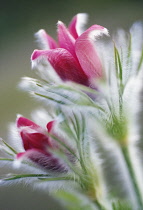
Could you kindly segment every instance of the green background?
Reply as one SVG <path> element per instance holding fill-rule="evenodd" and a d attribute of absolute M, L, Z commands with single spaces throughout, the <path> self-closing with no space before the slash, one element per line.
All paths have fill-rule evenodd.
<path fill-rule="evenodd" d="M 89 20 L 88 27 L 92 24 L 97 24 L 102 25 L 109 29 L 110 34 L 118 28 L 129 29 L 132 23 L 138 20 L 143 21 L 143 1 L 135 0 L 91 0 L 49 0 L 45 1 L 39 0 L 31 1 L 21 0 L 5 1 L 0 1 L 0 136 L 6 139 L 7 137 L 9 123 L 15 121 L 16 115 L 18 113 L 22 114 L 26 117 L 30 117 L 30 111 L 41 105 L 40 103 L 31 98 L 27 94 L 20 91 L 17 86 L 21 77 L 24 76 L 35 76 L 34 72 L 31 71 L 30 57 L 33 50 L 37 47 L 33 36 L 39 29 L 43 28 L 56 39 L 56 24 L 58 20 L 60 20 L 67 24 L 76 13 L 85 12 L 89 14 Z M 34 191 L 28 187 L 19 185 L 19 186 L 0 187 L 0 210 L 28 210 L 35 209 L 33 210 L 61 209 L 45 193 Z M 0 175 L 3 172 L 1 168 Z"/>

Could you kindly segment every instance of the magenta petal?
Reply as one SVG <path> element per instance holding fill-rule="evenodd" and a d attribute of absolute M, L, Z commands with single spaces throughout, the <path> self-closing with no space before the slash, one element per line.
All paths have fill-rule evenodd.
<path fill-rule="evenodd" d="M 41 51 L 43 50 L 35 50 L 32 55 L 32 60 L 38 59 L 41 55 L 41 59 L 43 56 L 47 58 L 47 59 L 53 67 L 62 80 L 66 81 L 67 80 L 76 82 L 81 84 L 88 85 L 88 79 L 87 77 L 76 60 L 71 54 L 71 53 L 66 50 L 67 49 L 58 48 L 57 49 L 49 50 Z"/>
<path fill-rule="evenodd" d="M 17 127 L 19 128 L 19 132 L 21 136 L 23 143 L 24 149 L 27 150 L 34 148 L 40 149 L 42 150 L 46 150 L 48 146 L 51 146 L 50 141 L 47 135 L 46 136 L 46 131 L 43 129 L 38 125 L 28 119 L 27 119 L 23 117 L 19 117 L 17 120 Z"/>
<path fill-rule="evenodd" d="M 17 159 L 23 158 L 24 157 L 26 152 L 20 152 L 22 153 L 18 153 L 16 156 Z"/>
<path fill-rule="evenodd" d="M 75 48 L 75 40 L 66 27 L 61 21 L 58 21 L 58 36 L 59 44 L 60 48 L 63 48 L 70 52 L 76 59 Z"/>
<path fill-rule="evenodd" d="M 77 31 L 76 28 L 77 19 L 77 15 L 75 16 L 74 16 L 70 24 L 69 23 L 69 27 L 68 27 L 70 32 L 76 40 L 78 37 Z"/>
<path fill-rule="evenodd" d="M 73 36 L 76 40 L 80 34 L 81 35 L 83 32 L 84 25 L 86 24 L 87 20 L 87 14 L 83 13 L 81 13 L 77 14 L 77 15 L 73 17 L 72 21 L 70 23 L 68 28 L 70 32 Z"/>
<path fill-rule="evenodd" d="M 38 40 L 41 44 L 42 45 L 42 49 L 46 50 L 47 49 L 54 49 L 58 47 L 57 43 L 56 42 L 52 37 L 47 34 L 45 30 L 42 29 L 40 30 L 35 34 Z"/>
<path fill-rule="evenodd" d="M 98 39 L 101 35 L 106 34 L 107 36 L 108 31 L 104 27 L 97 25 L 93 25 L 80 36 L 79 37 L 76 41 L 75 46 L 76 55 L 77 55 L 79 62 L 85 73 L 89 78 L 97 78 L 102 76 L 102 67 L 101 62 L 95 48 L 95 42 L 97 37 Z"/>
<path fill-rule="evenodd" d="M 36 124 L 32 121 L 24 117 L 21 116 L 17 118 L 17 127 L 19 128 L 25 126 L 23 127 L 28 126 L 32 127 L 31 128 L 36 130 L 36 129 L 40 128 L 40 126 Z"/>
<path fill-rule="evenodd" d="M 49 134 L 52 129 L 55 123 L 55 120 L 52 120 L 54 121 L 49 121 L 51 122 L 47 123 L 47 127 Z"/>
<path fill-rule="evenodd" d="M 24 128 L 22 129 L 21 129 L 20 133 L 23 143 L 24 149 L 26 150 L 34 148 L 36 149 L 40 149 L 44 151 L 45 150 L 46 152 L 47 147 L 50 146 L 49 139 L 45 134 L 36 132 L 36 131 L 30 129 L 30 128 L 28 129 Z"/>
<path fill-rule="evenodd" d="M 31 60 L 33 61 L 44 55 L 48 50 L 34 50 L 31 56 Z"/>

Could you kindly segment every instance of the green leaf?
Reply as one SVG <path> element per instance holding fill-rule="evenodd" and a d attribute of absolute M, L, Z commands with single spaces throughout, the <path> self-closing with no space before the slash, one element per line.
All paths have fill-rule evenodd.
<path fill-rule="evenodd" d="M 62 115 L 64 119 L 62 123 L 60 125 L 60 129 L 61 127 L 63 131 L 64 129 L 64 132 L 68 135 L 71 140 L 73 139 L 76 143 L 77 142 L 76 129 L 76 128 L 73 121 L 72 116 L 69 116 L 65 113 L 61 111 L 62 113 Z"/>
<path fill-rule="evenodd" d="M 92 100 L 89 96 L 82 92 L 77 91 L 79 90 L 74 90 L 73 88 L 66 86 L 56 86 L 54 87 L 53 87 L 46 89 L 44 93 L 41 93 L 43 92 L 39 90 L 39 92 L 34 92 L 35 94 L 36 95 L 46 99 L 50 101 L 60 105 L 73 106 L 77 105 L 82 106 L 86 106 L 96 108 L 101 110 L 104 111 L 104 109 L 93 101 Z"/>
<path fill-rule="evenodd" d="M 43 178 L 39 178 L 39 180 L 44 181 L 65 181 L 65 180 L 69 181 L 73 180 L 73 178 L 69 176 L 66 176 L 62 177 L 55 177 Z"/>
<path fill-rule="evenodd" d="M 121 60 L 119 52 L 114 43 L 114 52 L 115 62 L 116 76 L 118 80 L 119 78 L 119 85 L 118 83 L 119 92 L 120 98 L 123 92 L 124 87 L 123 82 L 123 72 Z"/>
<path fill-rule="evenodd" d="M 67 210 L 97 210 L 99 209 L 95 207 L 92 202 L 87 199 L 87 197 L 83 196 L 82 195 L 75 192 L 72 192 L 61 190 L 53 194 L 61 201 L 62 200 Z"/>
<path fill-rule="evenodd" d="M 129 66 L 130 63 L 131 65 L 131 60 L 132 46 L 132 37 L 130 33 L 129 40 L 128 49 L 127 54 L 128 52 L 127 57 L 127 61 L 126 65 Z"/>
<path fill-rule="evenodd" d="M 0 139 L 3 144 L 12 152 L 12 155 L 14 153 L 15 154 L 19 153 L 5 141 L 2 139 Z M 11 155 L 11 152 L 10 154 L 7 150 L 6 152 Z"/>
<path fill-rule="evenodd" d="M 116 72 L 117 78 L 119 78 L 121 82 L 123 78 L 122 77 L 122 66 L 120 56 L 118 50 L 115 45 L 114 43 L 114 50 L 115 62 Z"/>
<path fill-rule="evenodd" d="M 54 154 L 60 159 L 64 161 L 74 174 L 75 175 L 74 180 L 77 180 L 78 182 L 78 177 L 82 176 L 82 172 L 79 167 L 78 168 L 75 162 L 71 162 L 68 158 L 66 154 L 61 151 L 57 150 L 58 151 L 54 150 L 49 150 L 50 152 Z M 79 158 L 78 160 L 80 161 Z M 77 178 L 76 176 L 77 174 Z"/>
<path fill-rule="evenodd" d="M 85 174 L 86 172 L 86 165 L 87 161 L 85 161 L 85 157 L 86 157 L 88 153 L 87 146 L 88 138 L 85 138 L 86 126 L 85 118 L 84 118 L 83 114 L 79 112 L 78 114 L 73 113 L 74 119 L 75 128 L 77 137 L 77 150 L 79 154 L 79 157 L 81 166 L 84 171 Z M 86 156 L 85 154 L 86 152 Z"/>
<path fill-rule="evenodd" d="M 14 159 L 6 158 L 0 158 L 0 161 L 14 161 Z"/>
<path fill-rule="evenodd" d="M 126 143 L 128 132 L 128 124 L 127 119 L 123 116 L 121 116 L 119 117 L 114 114 L 112 114 L 109 119 L 105 122 L 103 123 L 105 123 L 105 127 L 107 132 L 110 136 L 117 141 L 122 145 L 124 145 L 124 143 Z"/>
<path fill-rule="evenodd" d="M 9 176 L 1 180 L 6 181 L 7 181 L 19 179 L 28 178 L 35 178 L 46 177 L 50 175 L 44 174 L 10 174 Z"/>
<path fill-rule="evenodd" d="M 117 201 L 119 202 L 116 202 L 112 203 L 112 209 L 115 210 L 134 210 L 130 207 L 132 206 L 128 203 L 126 202 Z"/>
<path fill-rule="evenodd" d="M 137 69 L 138 72 L 141 68 L 143 61 L 143 47 L 141 53 L 141 54 L 139 62 Z"/>
<path fill-rule="evenodd" d="M 78 161 L 78 158 L 75 152 L 69 147 L 61 140 L 54 135 L 49 133 L 47 135 L 56 141 L 64 148 L 68 151 L 71 153 L 69 154 L 72 154 Z"/>
<path fill-rule="evenodd" d="M 36 79 L 24 77 L 20 85 L 23 89 L 29 91 L 27 92 L 31 92 L 32 95 L 39 96 L 39 98 L 47 99 L 45 102 L 53 103 L 55 105 L 62 105 L 70 107 L 75 107 L 73 106 L 77 105 L 80 107 L 87 106 L 85 107 L 95 108 L 100 110 L 104 112 L 104 109 L 98 104 L 93 101 L 86 93 L 91 93 L 97 95 L 97 91 L 91 89 L 87 87 L 81 86 L 83 85 L 76 85 L 70 86 L 72 85 L 67 83 L 59 84 L 54 84 L 49 85 L 48 83 Z M 79 90 L 78 87 L 78 86 L 79 86 Z"/>

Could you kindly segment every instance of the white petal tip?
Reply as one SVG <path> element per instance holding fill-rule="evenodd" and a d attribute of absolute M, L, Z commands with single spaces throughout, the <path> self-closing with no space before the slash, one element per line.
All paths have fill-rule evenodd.
<path fill-rule="evenodd" d="M 108 36 L 110 36 L 109 32 L 107 28 L 104 28 L 103 31 L 104 34 Z"/>
<path fill-rule="evenodd" d="M 41 34 L 45 33 L 45 30 L 43 29 L 41 29 L 35 33 L 36 36 L 40 34 Z"/>
<path fill-rule="evenodd" d="M 57 24 L 63 23 L 62 22 L 62 21 L 58 20 Z"/>
<path fill-rule="evenodd" d="M 78 13 L 77 16 L 76 30 L 78 35 L 80 36 L 84 31 L 84 28 L 86 24 L 88 21 L 88 14 L 86 13 Z"/>
<path fill-rule="evenodd" d="M 22 114 L 18 114 L 16 115 L 17 119 L 24 116 L 20 115 Z"/>

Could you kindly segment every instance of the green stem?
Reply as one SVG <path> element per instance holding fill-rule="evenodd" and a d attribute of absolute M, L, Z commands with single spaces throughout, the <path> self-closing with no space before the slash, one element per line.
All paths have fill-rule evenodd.
<path fill-rule="evenodd" d="M 64 181 L 65 180 L 72 181 L 74 181 L 72 180 L 77 181 L 75 180 L 71 177 L 51 177 L 47 178 L 39 178 L 39 180 L 44 181 Z"/>
<path fill-rule="evenodd" d="M 143 209 L 143 204 L 142 199 L 139 188 L 138 189 L 138 185 L 136 179 L 135 172 L 133 168 L 132 163 L 130 159 L 129 152 L 127 147 L 122 147 L 122 152 L 124 156 L 128 169 L 132 182 L 133 187 L 136 194 L 136 199 L 138 203 L 140 209 Z"/>
<path fill-rule="evenodd" d="M 107 210 L 104 206 L 100 204 L 100 202 L 96 200 L 94 203 L 95 203 L 97 208 L 100 210 Z"/>
<path fill-rule="evenodd" d="M 11 177 L 5 178 L 2 180 L 7 181 L 18 179 L 27 178 L 33 178 L 46 177 L 50 175 L 42 174 L 12 174 Z"/>

